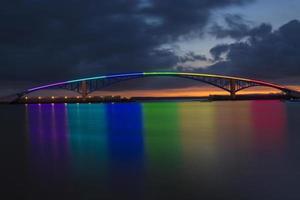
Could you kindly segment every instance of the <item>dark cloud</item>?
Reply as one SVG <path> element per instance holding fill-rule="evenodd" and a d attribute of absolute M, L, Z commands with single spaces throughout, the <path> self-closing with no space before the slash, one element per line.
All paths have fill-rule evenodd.
<path fill-rule="evenodd" d="M 300 21 L 296 20 L 293 20 L 282 26 L 279 29 L 272 32 L 270 28 L 266 28 L 267 31 L 261 31 L 264 25 L 259 26 L 249 30 L 247 34 L 245 34 L 245 39 L 231 44 L 227 44 L 219 45 L 211 49 L 211 53 L 217 63 L 206 70 L 206 72 L 239 75 L 255 78 L 283 78 L 300 76 Z M 220 59 L 221 55 L 225 55 L 226 59 L 225 61 Z M 253 35 L 248 34 L 249 33 L 253 33 Z"/>
<path fill-rule="evenodd" d="M 225 27 L 218 24 L 214 24 L 210 29 L 210 34 L 214 35 L 217 38 L 226 38 L 226 37 L 235 39 L 239 40 L 243 38 L 248 36 L 253 38 L 254 39 L 258 39 L 267 35 L 272 32 L 272 26 L 269 24 L 264 23 L 259 26 L 253 28 L 251 22 L 245 20 L 241 15 L 237 15 L 227 14 L 224 18 L 225 23 Z"/>
<path fill-rule="evenodd" d="M 182 63 L 188 62 L 201 61 L 206 61 L 208 60 L 205 55 L 197 54 L 193 52 L 189 52 L 187 53 L 183 56 L 179 57 L 179 61 Z"/>
<path fill-rule="evenodd" d="M 229 45 L 225 44 L 222 44 L 218 45 L 214 47 L 211 50 L 210 48 L 210 53 L 215 61 L 218 61 L 222 59 L 222 57 L 221 56 L 225 54 L 226 54 L 229 49 Z"/>
<path fill-rule="evenodd" d="M 169 68 L 177 64 L 180 60 L 173 50 L 163 48 L 163 45 L 172 43 L 182 36 L 201 33 L 202 29 L 207 23 L 212 10 L 232 5 L 240 5 L 253 0 L 107 0 L 74 0 L 70 1 L 62 0 L 46 0 L 42 1 L 34 0 L 1 0 L 0 5 L 0 68 L 1 80 L 15 80 L 52 81 L 58 79 L 66 79 L 77 76 L 83 76 L 101 73 L 110 73 L 130 71 L 144 71 Z M 194 56 L 198 60 L 199 56 L 190 55 L 189 59 Z"/>

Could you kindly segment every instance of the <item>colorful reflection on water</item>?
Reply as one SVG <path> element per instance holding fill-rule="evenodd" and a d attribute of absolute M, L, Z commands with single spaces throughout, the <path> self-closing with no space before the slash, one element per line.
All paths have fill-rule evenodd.
<path fill-rule="evenodd" d="M 148 199 L 182 197 L 188 196 L 195 199 L 209 195 L 211 198 L 240 197 L 247 198 L 249 191 L 254 192 L 248 199 L 263 197 L 273 199 L 260 181 L 265 181 L 273 187 L 279 187 L 279 183 L 269 182 L 274 180 L 275 175 L 289 169 L 289 173 L 300 172 L 287 160 L 288 156 L 299 157 L 299 153 L 294 152 L 293 146 L 300 143 L 295 141 L 296 131 L 300 133 L 298 125 L 300 121 L 296 119 L 296 111 L 300 112 L 299 104 L 285 103 L 278 101 L 242 101 L 240 102 L 202 102 L 123 104 L 70 104 L 28 105 L 26 109 L 27 114 L 29 142 L 28 149 L 30 175 L 34 186 L 40 188 L 42 192 L 54 190 L 59 194 L 85 199 L 118 197 L 136 199 L 144 198 Z M 294 182 L 286 175 L 284 180 L 288 185 Z M 284 193 L 287 189 L 283 189 L 279 196 Z M 291 186 L 288 190 L 295 191 Z"/>
<path fill-rule="evenodd" d="M 43 107 L 39 106 L 29 106 L 27 112 L 28 112 L 29 128 L 29 144 L 30 176 L 37 179 L 37 186 L 41 186 L 40 184 L 46 181 L 50 183 L 60 183 L 65 180 L 67 175 L 69 172 L 69 164 L 70 159 L 69 154 L 70 151 L 69 146 L 68 136 L 67 117 L 66 109 L 64 105 L 56 105 L 55 107 L 50 105 L 43 105 Z"/>

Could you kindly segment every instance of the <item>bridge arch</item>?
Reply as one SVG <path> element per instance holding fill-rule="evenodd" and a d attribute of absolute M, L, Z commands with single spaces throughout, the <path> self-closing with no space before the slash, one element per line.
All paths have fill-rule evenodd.
<path fill-rule="evenodd" d="M 162 76 L 176 77 L 194 80 L 209 84 L 224 90 L 230 93 L 230 95 L 234 98 L 237 92 L 250 87 L 260 86 L 264 86 L 274 88 L 279 90 L 287 94 L 291 93 L 293 91 L 285 87 L 275 84 L 262 81 L 243 78 L 237 77 L 208 74 L 193 73 L 183 72 L 137 72 L 135 73 L 129 73 L 117 74 L 78 79 L 67 81 L 59 82 L 32 88 L 22 92 L 17 96 L 21 97 L 25 95 L 39 90 L 48 89 L 65 89 L 75 91 L 82 95 L 84 97 L 88 94 L 95 91 L 118 82 L 134 79 L 147 77 Z"/>

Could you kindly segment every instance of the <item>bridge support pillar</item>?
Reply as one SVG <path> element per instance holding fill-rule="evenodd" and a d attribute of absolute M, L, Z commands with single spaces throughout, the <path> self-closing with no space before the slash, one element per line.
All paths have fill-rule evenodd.
<path fill-rule="evenodd" d="M 236 97 L 236 81 L 234 80 L 230 80 L 230 93 L 231 99 L 235 99 Z"/>
<path fill-rule="evenodd" d="M 87 82 L 86 81 L 82 81 L 81 84 L 81 93 L 83 98 L 85 98 L 87 96 L 88 92 Z"/>

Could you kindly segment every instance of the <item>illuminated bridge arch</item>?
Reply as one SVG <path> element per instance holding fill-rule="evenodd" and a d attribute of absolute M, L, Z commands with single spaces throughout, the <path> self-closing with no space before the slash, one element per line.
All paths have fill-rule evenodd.
<path fill-rule="evenodd" d="M 210 74 L 188 73 L 184 72 L 140 72 L 136 73 L 129 73 L 101 76 L 79 79 L 61 82 L 54 83 L 33 88 L 27 90 L 17 95 L 21 97 L 25 95 L 39 90 L 48 89 L 63 89 L 75 91 L 82 95 L 84 97 L 90 93 L 99 90 L 104 87 L 119 82 L 134 79 L 147 77 L 164 76 L 184 78 L 202 82 L 209 84 L 222 89 L 229 92 L 233 98 L 238 91 L 251 87 L 258 86 L 264 86 L 274 88 L 280 90 L 286 94 L 290 95 L 290 94 L 296 91 L 294 91 L 282 86 L 262 81 L 236 77 L 216 75 Z"/>

